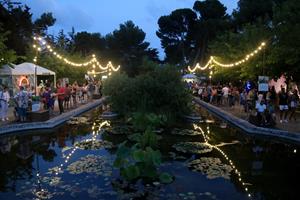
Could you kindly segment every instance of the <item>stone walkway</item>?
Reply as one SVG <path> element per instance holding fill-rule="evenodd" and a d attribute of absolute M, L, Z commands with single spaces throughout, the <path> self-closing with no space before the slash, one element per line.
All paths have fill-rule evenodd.
<path fill-rule="evenodd" d="M 46 129 L 53 128 L 67 121 L 72 117 L 77 116 L 81 114 L 99 106 L 100 106 L 105 99 L 103 98 L 98 100 L 93 100 L 93 101 L 82 105 L 74 109 L 71 109 L 64 113 L 60 115 L 58 114 L 57 109 L 57 108 L 53 111 L 55 112 L 48 121 L 42 122 L 31 122 L 19 123 L 11 122 L 6 122 L 6 124 L 1 124 L 0 127 L 0 135 L 9 133 L 27 131 L 27 130 L 40 129 Z"/>
<path fill-rule="evenodd" d="M 226 111 L 223 109 L 210 104 L 203 101 L 198 98 L 194 98 L 194 101 L 198 104 L 203 107 L 216 116 L 232 124 L 233 125 L 249 134 L 261 135 L 265 136 L 269 136 L 277 138 L 280 138 L 298 143 L 300 144 L 300 133 L 299 131 L 295 132 L 285 130 L 275 129 L 268 128 L 258 127 L 241 118 L 238 117 L 231 113 Z"/>

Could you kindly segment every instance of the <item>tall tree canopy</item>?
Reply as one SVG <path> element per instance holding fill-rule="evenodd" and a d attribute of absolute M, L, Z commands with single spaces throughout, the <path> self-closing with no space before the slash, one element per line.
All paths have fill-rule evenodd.
<path fill-rule="evenodd" d="M 169 63 L 175 64 L 179 64 L 184 65 L 188 63 L 191 50 L 191 43 L 192 39 L 191 34 L 191 30 L 195 24 L 195 21 L 197 17 L 193 10 L 189 9 L 179 9 L 174 11 L 169 15 L 160 17 L 158 21 L 159 29 L 157 32 L 157 36 L 161 39 L 161 44 L 164 49 L 166 56 L 165 61 Z"/>
<path fill-rule="evenodd" d="M 110 57 L 114 63 L 119 63 L 122 65 L 122 69 L 130 76 L 135 76 L 138 72 L 138 67 L 142 64 L 143 56 L 152 56 L 150 55 L 157 52 L 157 51 L 149 49 L 149 42 L 145 42 L 145 37 L 146 35 L 144 31 L 137 26 L 136 27 L 132 21 L 128 21 L 123 24 L 121 24 L 119 28 L 106 36 L 107 47 L 109 53 L 108 57 Z"/>
<path fill-rule="evenodd" d="M 2 29 L 8 32 L 7 39 L 4 44 L 10 49 L 14 50 L 18 56 L 22 56 L 26 55 L 26 52 L 32 43 L 32 37 L 35 30 L 38 33 L 45 33 L 46 29 L 51 26 L 55 23 L 55 19 L 53 17 L 51 13 L 46 13 L 42 14 L 40 18 L 38 18 L 34 23 L 32 20 L 32 15 L 28 6 L 6 0 L 2 0 L 0 3 L 0 21 L 2 24 Z"/>
<path fill-rule="evenodd" d="M 194 53 L 192 59 L 194 59 L 192 63 L 194 66 L 198 61 L 202 64 L 206 62 L 210 55 L 208 53 L 208 44 L 217 37 L 218 34 L 221 33 L 230 28 L 230 21 L 229 17 L 226 13 L 227 8 L 218 0 L 208 0 L 204 1 L 195 1 L 193 8 L 198 15 L 198 19 L 194 28 L 191 32 L 193 32 L 193 36 L 195 44 Z"/>
<path fill-rule="evenodd" d="M 103 38 L 100 33 L 89 33 L 85 31 L 84 32 L 80 32 L 75 34 L 74 39 L 74 51 L 76 52 L 80 52 L 83 56 L 87 56 L 92 54 L 93 53 L 97 53 L 97 52 L 101 55 L 103 55 L 105 52 L 106 45 L 104 36 Z"/>

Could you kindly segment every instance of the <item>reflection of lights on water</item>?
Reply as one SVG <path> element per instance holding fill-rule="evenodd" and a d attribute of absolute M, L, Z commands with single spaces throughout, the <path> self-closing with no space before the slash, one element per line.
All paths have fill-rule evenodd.
<path fill-rule="evenodd" d="M 223 151 L 218 147 L 214 145 L 210 144 L 209 145 L 208 139 L 208 137 L 204 134 L 206 133 L 202 130 L 203 129 L 195 124 L 193 124 L 195 130 L 199 130 L 204 139 L 204 141 L 206 144 L 211 146 L 211 147 L 215 149 L 222 154 L 222 155 L 230 164 L 230 166 L 234 169 L 235 174 L 237 174 L 239 178 L 238 181 L 239 179 L 239 181 L 243 186 L 247 184 L 242 180 L 241 174 L 234 164 L 224 152 L 225 151 Z M 207 133 L 211 132 L 210 131 L 209 126 L 207 126 Z M 243 189 L 247 192 L 248 192 L 248 188 L 246 187 Z M 251 196 L 251 195 L 249 192 L 248 195 L 249 199 Z M 294 151 L 295 152 L 296 148 Z"/>
<path fill-rule="evenodd" d="M 92 141 L 96 141 L 96 138 L 97 136 L 100 132 L 103 126 L 110 126 L 110 123 L 107 121 L 105 121 L 101 123 L 100 124 L 97 131 L 95 131 L 96 124 L 94 121 L 92 128 L 93 132 L 92 130 Z M 62 171 L 63 166 L 64 168 L 64 162 L 66 166 L 67 162 L 68 163 L 72 156 L 76 151 L 76 150 L 80 148 L 76 146 L 74 146 L 72 150 L 66 157 L 66 158 L 63 163 L 59 165 L 58 169 L 59 170 L 55 172 L 55 175 L 58 175 L 60 171 Z M 84 141 L 86 142 L 90 140 L 91 139 L 85 139 Z"/>

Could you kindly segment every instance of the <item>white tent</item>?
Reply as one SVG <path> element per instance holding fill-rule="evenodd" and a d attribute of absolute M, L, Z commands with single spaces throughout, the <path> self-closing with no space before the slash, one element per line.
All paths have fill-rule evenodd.
<path fill-rule="evenodd" d="M 13 68 L 17 65 L 11 64 L 5 64 L 7 65 L 2 65 L 4 66 L 0 67 L 0 75 L 12 75 L 16 73 L 16 70 Z"/>
<path fill-rule="evenodd" d="M 184 74 L 182 78 L 185 79 L 197 79 L 197 76 L 193 74 L 185 74 L 185 76 Z"/>
<path fill-rule="evenodd" d="M 12 91 L 12 94 L 15 94 L 16 91 L 18 91 L 19 86 L 24 84 L 36 87 L 38 86 L 41 80 L 51 80 L 54 85 L 56 84 L 56 76 L 55 72 L 34 64 L 26 62 L 18 65 L 11 64 L 2 66 L 0 69 L 0 83 L 9 87 L 10 91 Z M 37 86 L 35 85 L 37 82 Z"/>
<path fill-rule="evenodd" d="M 15 71 L 13 75 L 34 75 L 35 73 L 35 68 L 36 70 L 36 75 L 54 75 L 55 77 L 55 72 L 52 71 L 42 67 L 38 65 L 32 64 L 34 63 L 28 63 L 26 62 L 15 66 Z"/>
<path fill-rule="evenodd" d="M 186 74 L 182 76 L 182 79 L 185 81 L 190 82 L 194 82 L 192 81 L 196 82 L 199 82 L 199 80 L 197 76 L 193 74 Z"/>

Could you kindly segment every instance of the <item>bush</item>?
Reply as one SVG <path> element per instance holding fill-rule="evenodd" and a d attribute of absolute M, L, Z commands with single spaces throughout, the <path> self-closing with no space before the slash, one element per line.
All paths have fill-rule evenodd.
<path fill-rule="evenodd" d="M 145 74 L 140 75 L 134 78 L 129 78 L 127 75 L 118 73 L 111 76 L 104 84 L 104 89 L 103 91 L 105 95 L 110 96 L 110 101 L 112 104 L 112 109 L 121 114 L 127 116 L 135 112 L 148 113 L 152 113 L 165 116 L 168 124 L 175 122 L 182 114 L 186 114 L 190 111 L 189 106 L 191 101 L 191 97 L 189 93 L 186 89 L 183 82 L 182 82 L 180 73 L 173 66 L 163 66 L 165 67 L 156 66 L 153 70 Z"/>

